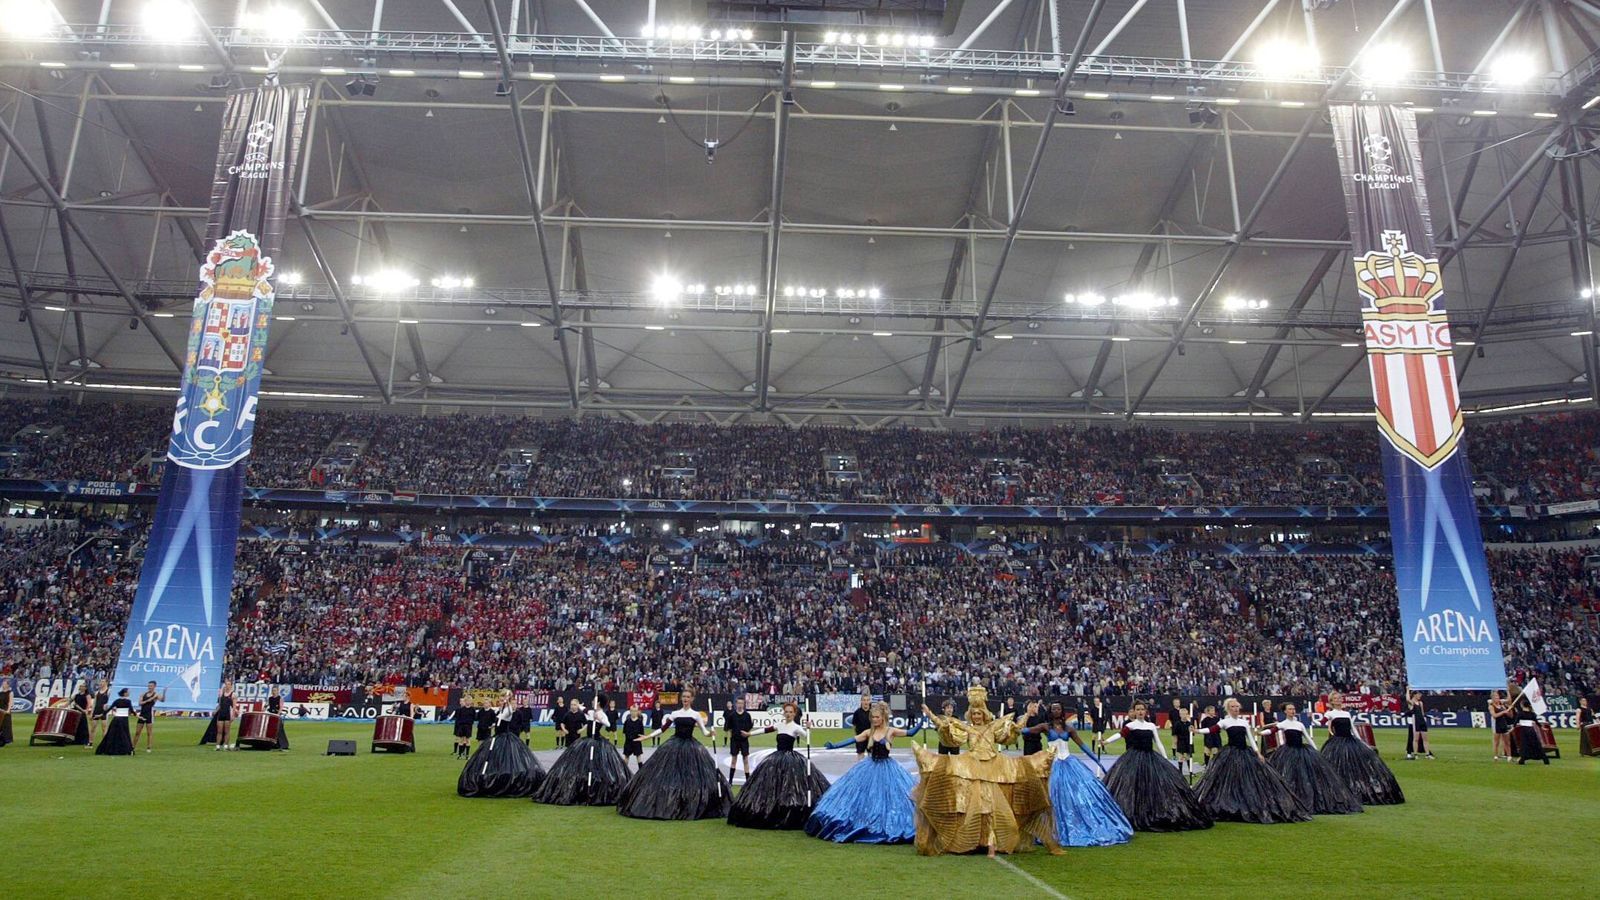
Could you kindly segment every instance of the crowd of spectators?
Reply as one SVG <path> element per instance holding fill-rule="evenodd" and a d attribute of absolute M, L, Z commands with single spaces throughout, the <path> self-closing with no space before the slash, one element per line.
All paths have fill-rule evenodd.
<path fill-rule="evenodd" d="M 617 542 L 571 537 L 541 549 L 477 554 L 418 540 L 402 546 L 245 541 L 239 551 L 226 665 L 239 678 L 333 685 L 401 681 L 431 685 L 630 688 L 641 682 L 688 683 L 709 691 L 958 690 L 975 677 L 1007 693 L 1126 694 L 1315 693 L 1329 688 L 1395 691 L 1405 682 L 1393 580 L 1385 558 L 1365 556 L 1236 557 L 1189 549 L 1152 556 L 1108 554 L 1071 542 L 976 554 L 946 544 L 887 549 L 868 543 L 832 547 L 791 540 L 750 546 L 729 542 L 688 550 L 638 539 Z M 0 665 L 26 675 L 100 673 L 112 667 L 138 575 L 138 538 L 106 551 L 84 543 L 0 531 Z M 1524 550 L 1489 554 L 1508 668 L 1556 693 L 1600 689 L 1600 628 L 1595 624 L 1596 584 L 1578 551 Z"/>
<path fill-rule="evenodd" d="M 737 499 L 983 504 L 1278 505 L 1381 502 L 1383 495 L 1378 434 L 1370 425 L 1319 428 L 1179 430 L 1157 428 L 1061 427 L 954 431 L 666 423 L 639 425 L 608 419 L 573 420 L 466 414 L 421 416 L 266 409 L 258 417 L 248 479 L 251 486 L 284 488 L 339 487 L 437 493 L 515 494 L 554 497 Z M 0 476 L 121 481 L 156 478 L 171 414 L 166 406 L 0 400 Z M 1600 495 L 1600 413 L 1582 412 L 1473 426 L 1469 443 L 1483 495 L 1499 503 L 1541 503 Z"/>

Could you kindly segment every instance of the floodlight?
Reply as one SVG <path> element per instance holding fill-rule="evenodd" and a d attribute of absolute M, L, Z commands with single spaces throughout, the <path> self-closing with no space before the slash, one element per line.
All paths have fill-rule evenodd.
<path fill-rule="evenodd" d="M 1490 66 L 1490 76 L 1494 83 L 1501 86 L 1511 86 L 1525 84 L 1537 76 L 1536 64 L 1531 56 L 1521 53 L 1509 53 L 1496 59 Z"/>
<path fill-rule="evenodd" d="M 1359 62 L 1359 74 L 1363 82 L 1375 85 L 1394 85 L 1404 80 L 1414 69 L 1408 52 L 1400 45 L 1389 43 L 1373 47 L 1363 54 Z"/>
<path fill-rule="evenodd" d="M 244 28 L 262 37 L 278 43 L 289 43 L 299 36 L 305 29 L 305 21 L 298 11 L 278 5 L 259 10 L 252 10 L 247 13 L 244 20 Z"/>
<path fill-rule="evenodd" d="M 1320 67 L 1320 60 L 1315 50 L 1302 44 L 1284 40 L 1272 40 L 1263 45 L 1256 54 L 1256 68 L 1266 77 L 1277 80 L 1283 80 L 1313 75 Z"/>
<path fill-rule="evenodd" d="M 44 0 L 0 0 L 0 28 L 9 34 L 22 37 L 42 36 L 54 30 L 56 23 L 52 14 L 52 7 Z"/>
<path fill-rule="evenodd" d="M 651 286 L 651 294 L 658 303 L 665 304 L 675 302 L 682 294 L 682 284 L 675 278 L 668 274 L 662 274 L 655 278 Z"/>
<path fill-rule="evenodd" d="M 152 36 L 160 39 L 175 40 L 186 38 L 196 30 L 197 23 L 193 8 L 181 0 L 148 0 L 141 13 L 141 23 L 144 30 Z"/>

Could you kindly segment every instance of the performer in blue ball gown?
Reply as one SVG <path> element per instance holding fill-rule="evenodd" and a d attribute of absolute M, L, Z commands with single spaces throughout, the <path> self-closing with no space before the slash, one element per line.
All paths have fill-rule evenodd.
<path fill-rule="evenodd" d="M 837 842 L 892 844 L 913 842 L 916 834 L 915 812 L 911 796 L 914 780 L 910 773 L 890 757 L 894 737 L 910 736 L 916 732 L 890 727 L 888 705 L 880 701 L 870 705 L 870 728 L 858 735 L 867 745 L 867 754 L 834 783 L 817 803 L 805 825 L 806 834 Z M 858 743 L 854 737 L 828 745 L 832 750 Z"/>
<path fill-rule="evenodd" d="M 1064 847 L 1106 846 L 1128 842 L 1133 834 L 1133 828 L 1113 797 L 1090 771 L 1071 757 L 1070 747 L 1074 743 L 1099 765 L 1099 761 L 1073 728 L 1067 724 L 1063 706 L 1059 703 L 1051 703 L 1048 720 L 1033 728 L 1043 731 L 1055 756 L 1048 779 L 1048 794 L 1052 809 L 1057 841 Z"/>

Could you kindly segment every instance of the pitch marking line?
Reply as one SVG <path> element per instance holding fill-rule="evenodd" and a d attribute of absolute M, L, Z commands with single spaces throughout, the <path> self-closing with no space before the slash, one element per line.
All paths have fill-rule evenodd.
<path fill-rule="evenodd" d="M 995 856 L 995 861 L 1029 882 L 1047 895 L 1062 900 L 1071 900 L 1071 898 L 1030 873 L 1018 867 L 1002 856 Z"/>

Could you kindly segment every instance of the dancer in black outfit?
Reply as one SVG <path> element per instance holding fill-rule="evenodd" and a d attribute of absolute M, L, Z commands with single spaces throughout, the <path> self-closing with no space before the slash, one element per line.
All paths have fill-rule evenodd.
<path fill-rule="evenodd" d="M 1428 736 L 1428 724 L 1423 696 L 1418 692 L 1408 692 L 1408 713 L 1410 717 L 1410 734 L 1408 738 L 1407 759 L 1414 759 L 1416 754 L 1423 754 L 1426 759 L 1434 759 Z M 1415 743 L 1414 752 L 1411 744 L 1413 739 Z"/>
<path fill-rule="evenodd" d="M 1354 736 L 1353 719 L 1343 707 L 1342 695 L 1335 691 L 1328 694 L 1328 711 L 1324 714 L 1329 734 L 1322 748 L 1322 755 L 1342 777 L 1345 783 L 1363 805 L 1388 805 L 1405 803 L 1404 795 L 1393 774 L 1373 748 Z"/>
<path fill-rule="evenodd" d="M 619 814 L 634 818 L 665 820 L 685 820 L 726 817 L 730 801 L 730 789 L 711 755 L 694 738 L 696 728 L 711 736 L 715 732 L 692 707 L 694 692 L 685 690 L 680 693 L 680 708 L 665 716 L 664 726 L 670 725 L 674 735 L 658 748 L 626 785 L 617 804 Z"/>
<path fill-rule="evenodd" d="M 1546 765 L 1550 765 L 1550 760 L 1543 747 L 1538 728 L 1538 718 L 1527 695 L 1519 695 L 1513 706 L 1515 721 L 1514 740 L 1517 750 L 1517 765 L 1524 765 L 1529 760 L 1539 761 Z"/>
<path fill-rule="evenodd" d="M 234 689 L 232 680 L 225 680 L 218 695 L 217 702 L 213 715 L 216 726 L 215 738 L 217 750 L 236 750 L 236 745 L 229 743 L 230 733 L 234 702 Z"/>
<path fill-rule="evenodd" d="M 476 721 L 476 738 L 481 749 L 483 743 L 493 737 L 496 732 L 498 717 L 495 709 L 486 706 L 477 710 Z M 509 721 L 509 712 L 507 717 Z"/>
<path fill-rule="evenodd" d="M 830 781 L 810 764 L 810 759 L 794 749 L 798 740 L 809 740 L 809 731 L 799 723 L 799 710 L 796 704 L 789 702 L 783 705 L 784 720 L 781 724 L 764 728 L 759 733 L 777 733 L 777 750 L 763 759 L 747 780 L 727 816 L 728 823 L 739 827 L 792 830 L 802 829 L 818 799 L 829 789 Z"/>
<path fill-rule="evenodd" d="M 1107 743 L 1121 739 L 1126 741 L 1127 749 L 1113 764 L 1104 780 L 1104 785 L 1135 830 L 1163 832 L 1211 828 L 1214 821 L 1188 783 L 1165 758 L 1157 726 L 1148 720 L 1148 707 L 1144 702 L 1136 700 L 1122 729 L 1108 738 Z"/>
<path fill-rule="evenodd" d="M 750 751 L 750 736 L 754 727 L 752 716 L 746 710 L 743 698 L 734 701 L 732 712 L 725 714 L 724 728 L 728 736 L 730 754 L 728 778 L 730 785 L 735 775 L 735 761 L 742 761 L 742 767 L 747 784 L 750 777 L 749 757 Z"/>
<path fill-rule="evenodd" d="M 566 747 L 565 721 L 567 714 L 567 704 L 562 696 L 558 695 L 554 699 L 552 709 L 551 722 L 555 735 L 555 745 L 558 749 Z"/>
<path fill-rule="evenodd" d="M 116 699 L 107 705 L 108 724 L 95 751 L 96 755 L 133 755 L 134 748 L 129 729 L 129 719 L 133 711 L 133 704 L 128 698 L 128 688 L 121 688 Z"/>
<path fill-rule="evenodd" d="M 1049 726 L 1049 718 L 1040 711 L 1040 701 L 1031 700 L 1026 703 L 1024 716 L 1019 723 L 1022 736 L 1022 750 L 1024 757 L 1044 750 L 1044 732 Z"/>
<path fill-rule="evenodd" d="M 1493 742 L 1494 760 L 1498 761 L 1503 759 L 1509 761 L 1513 758 L 1511 747 L 1511 733 L 1514 721 L 1514 711 L 1499 690 L 1491 691 L 1488 708 L 1494 731 Z"/>
<path fill-rule="evenodd" d="M 608 806 L 616 803 L 629 774 L 621 756 L 614 745 L 601 734 L 602 729 L 614 730 L 614 726 L 604 711 L 598 708 L 584 710 L 575 698 L 572 703 L 576 708 L 567 714 L 565 724 L 569 729 L 582 732 L 581 736 L 570 743 L 549 771 L 542 784 L 533 795 L 534 802 L 567 806 L 579 805 Z"/>
<path fill-rule="evenodd" d="M 855 746 L 858 759 L 866 755 L 868 747 L 868 743 L 861 735 L 872 727 L 870 710 L 872 702 L 871 695 L 863 694 L 860 699 L 860 707 L 851 714 L 850 724 L 854 732 L 856 740 Z"/>
<path fill-rule="evenodd" d="M 463 701 L 452 714 L 454 745 L 454 755 L 458 758 L 465 759 L 470 751 L 470 744 L 473 732 L 473 726 L 476 719 L 476 711 L 469 702 Z"/>
<path fill-rule="evenodd" d="M 1297 708 L 1292 702 L 1284 706 L 1284 719 L 1266 725 L 1259 733 L 1279 732 L 1284 742 L 1269 757 L 1269 764 L 1284 780 L 1298 799 L 1315 815 L 1362 813 L 1361 804 L 1339 773 L 1318 752 L 1307 728 L 1296 716 Z"/>
<path fill-rule="evenodd" d="M 506 690 L 504 701 L 498 712 L 485 708 L 493 733 L 482 740 L 458 777 L 458 794 L 463 797 L 482 798 L 523 798 L 532 796 L 545 778 L 545 773 L 532 751 L 518 739 L 511 724 L 515 709 L 510 692 Z"/>
<path fill-rule="evenodd" d="M 1239 700 L 1231 697 L 1224 702 L 1225 717 L 1213 728 L 1227 737 L 1225 744 L 1196 787 L 1196 794 L 1216 820 L 1272 824 L 1310 821 L 1311 812 L 1295 795 L 1281 777 L 1267 764 L 1254 743 L 1252 721 L 1242 716 Z"/>
<path fill-rule="evenodd" d="M 71 707 L 81 713 L 75 732 L 73 744 L 92 748 L 92 739 L 89 721 L 91 712 L 91 696 L 85 683 L 80 683 L 71 701 Z"/>
<path fill-rule="evenodd" d="M 1192 774 L 1193 739 L 1192 735 L 1193 725 L 1190 711 L 1186 708 L 1174 708 L 1169 724 L 1174 743 L 1173 754 L 1178 764 L 1180 774 L 1187 778 Z"/>
<path fill-rule="evenodd" d="M 940 733 L 937 744 L 938 753 L 944 755 L 959 755 L 961 751 L 960 745 L 947 745 L 944 741 L 943 733 Z M 954 719 L 956 715 L 956 706 L 953 699 L 947 698 L 943 701 L 941 708 L 943 717 L 949 719 Z"/>
<path fill-rule="evenodd" d="M 646 722 L 637 705 L 630 705 L 622 725 L 624 741 L 622 752 L 625 767 L 635 770 L 642 762 L 643 743 L 642 738 L 646 731 Z"/>
<path fill-rule="evenodd" d="M 100 679 L 97 684 L 92 699 L 92 711 L 90 717 L 90 741 L 96 741 L 99 736 L 103 736 L 105 730 L 111 701 L 109 687 L 104 679 Z"/>
<path fill-rule="evenodd" d="M 147 753 L 151 752 L 151 747 L 153 739 L 153 724 L 154 712 L 157 702 L 165 702 L 165 692 L 158 692 L 155 681 L 149 681 L 145 690 L 139 698 L 137 724 L 133 739 L 135 750 L 141 733 L 145 739 Z"/>
<path fill-rule="evenodd" d="M 1221 737 L 1214 727 L 1221 721 L 1216 712 L 1216 707 L 1208 704 L 1203 710 L 1199 724 L 1199 729 L 1202 733 L 1203 759 L 1203 765 L 1208 766 L 1221 748 Z"/>

